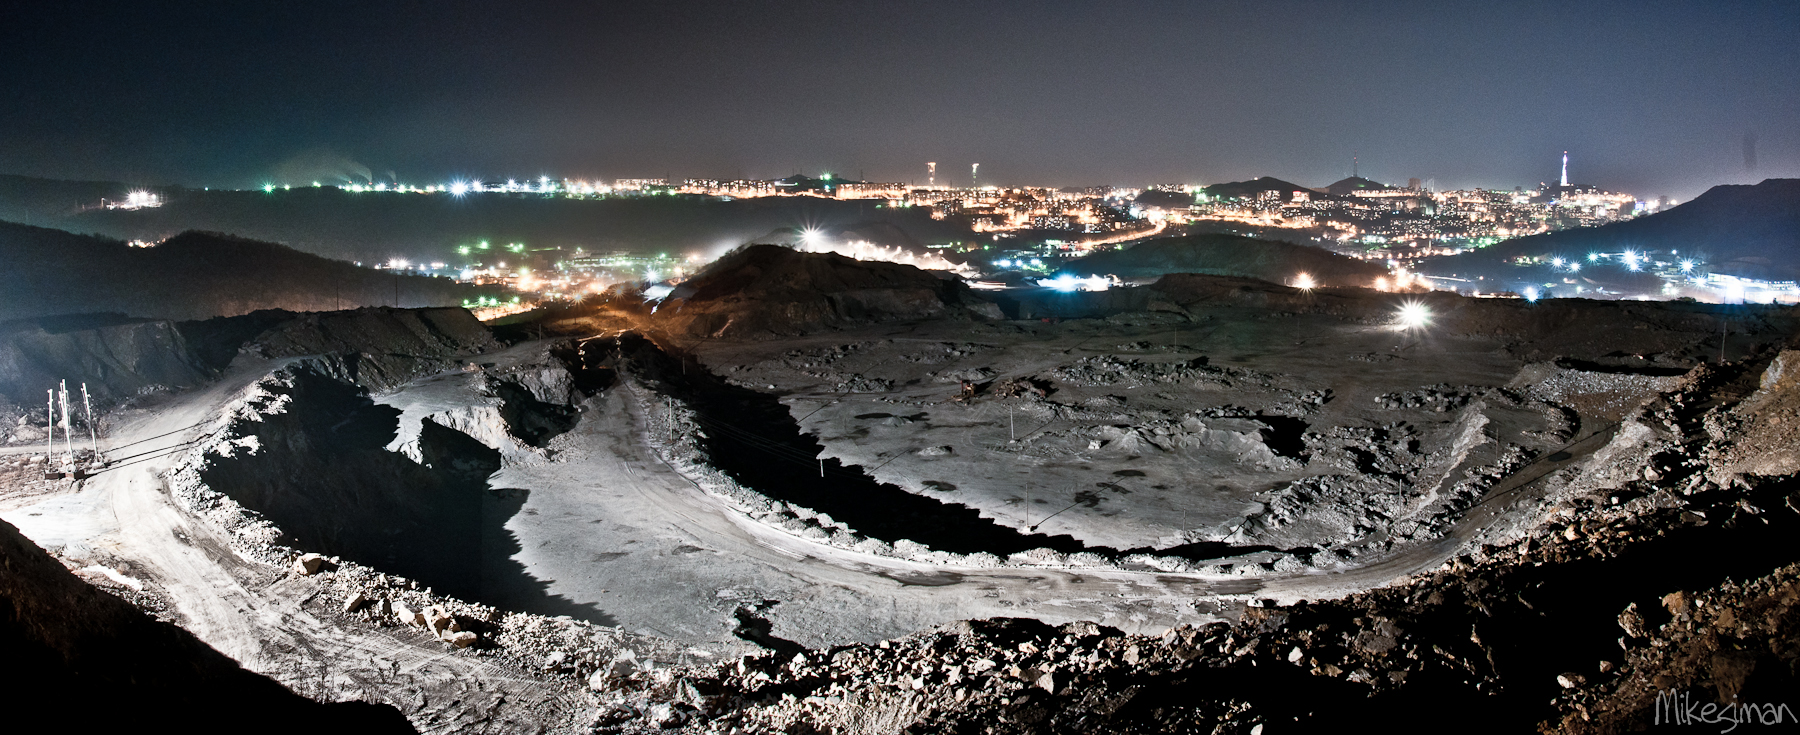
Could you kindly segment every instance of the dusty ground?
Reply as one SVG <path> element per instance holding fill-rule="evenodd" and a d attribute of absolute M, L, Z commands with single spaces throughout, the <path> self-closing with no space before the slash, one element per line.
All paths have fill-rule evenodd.
<path fill-rule="evenodd" d="M 670 666 L 704 665 L 762 647 L 782 652 L 877 642 L 960 620 L 1022 616 L 1055 625 L 1092 621 L 1129 635 L 1234 620 L 1250 599 L 1290 603 L 1351 595 L 1434 569 L 1481 543 L 1514 543 L 1578 484 L 1595 477 L 1639 478 L 1654 425 L 1623 420 L 1678 383 L 1712 332 L 1624 317 L 1596 320 L 1593 335 L 1536 342 L 1493 323 L 1400 330 L 1363 312 L 1191 304 L 1105 318 L 1006 322 L 930 321 L 769 340 L 632 339 L 564 323 L 582 343 L 528 340 L 418 372 L 398 365 L 368 398 L 345 375 L 354 361 L 243 358 L 222 381 L 134 409 L 116 418 L 113 468 L 79 484 L 34 481 L 29 449 L 0 457 L 0 516 L 92 579 L 185 626 L 213 647 L 311 697 L 389 701 L 424 730 L 584 729 L 601 710 L 588 685 L 608 689 L 627 649 L 671 687 Z M 385 608 L 440 600 L 423 587 L 454 591 L 473 605 L 446 601 L 481 644 L 455 650 Z M 396 520 L 371 496 L 408 477 L 458 494 L 426 499 L 436 515 Z M 291 573 L 282 554 L 315 549 L 345 558 L 317 576 Z M 342 543 L 359 527 L 398 539 L 381 547 Z M 1757 417 L 1791 415 L 1791 399 L 1756 402 Z M 1786 423 L 1757 418 L 1754 437 L 1787 438 Z M 1767 469 L 1767 454 L 1740 450 L 1731 466 Z M 397 545 L 415 582 L 386 578 Z M 1703 429 L 1722 448 L 1742 417 Z M 232 503 L 195 505 L 209 491 Z M 186 484 L 169 497 L 170 469 Z"/>
<path fill-rule="evenodd" d="M 1406 331 L 1318 314 L 1265 318 L 1245 314 L 1196 322 L 1142 313 L 1101 320 L 965 325 L 937 323 L 870 329 L 797 340 L 698 343 L 697 354 L 709 368 L 738 384 L 777 394 L 829 458 L 870 469 L 877 479 L 943 502 L 967 506 L 1008 527 L 1070 536 L 1088 545 L 1118 550 L 1163 549 L 1207 542 L 1353 555 L 1390 549 L 1396 537 L 1433 538 L 1481 491 L 1464 480 L 1482 474 L 1497 477 L 1607 426 L 1659 385 L 1656 374 L 1603 373 L 1530 363 L 1508 351 L 1502 338 Z M 1023 381 L 1046 394 L 1005 395 L 1011 381 Z M 955 401 L 961 379 L 978 386 L 973 400 Z"/>

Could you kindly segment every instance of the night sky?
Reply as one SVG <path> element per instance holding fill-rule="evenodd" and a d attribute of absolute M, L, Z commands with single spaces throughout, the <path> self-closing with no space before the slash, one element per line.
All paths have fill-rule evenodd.
<path fill-rule="evenodd" d="M 1800 2 L 1309 3 L 961 2 L 506 3 L 8 3 L 0 11 L 0 173 L 226 187 L 341 181 L 350 171 L 421 184 L 464 178 L 779 177 L 798 172 L 924 183 L 926 161 L 939 161 L 939 181 L 967 185 L 970 162 L 980 162 L 982 183 L 1070 185 L 1221 182 L 1270 175 L 1317 187 L 1347 175 L 1357 154 L 1362 175 L 1394 184 L 1419 176 L 1440 188 L 1528 186 L 1555 179 L 1562 150 L 1571 151 L 1573 180 L 1649 197 L 1690 198 L 1711 185 L 1800 176 Z"/>

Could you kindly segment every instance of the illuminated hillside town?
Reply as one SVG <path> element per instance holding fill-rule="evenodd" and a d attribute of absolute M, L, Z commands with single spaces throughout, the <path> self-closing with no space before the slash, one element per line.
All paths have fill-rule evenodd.
<path fill-rule="evenodd" d="M 1315 245 L 1347 256 L 1385 264 L 1390 272 L 1369 285 L 1382 290 L 1444 290 L 1473 295 L 1512 298 L 1590 297 L 1664 299 L 1685 298 L 1715 302 L 1800 303 L 1800 285 L 1715 271 L 1698 255 L 1640 252 L 1551 253 L 1517 260 L 1520 283 L 1416 274 L 1415 266 L 1429 259 L 1477 250 L 1513 238 L 1608 224 L 1668 209 L 1678 203 L 1665 197 L 1649 199 L 1569 181 L 1566 152 L 1558 181 L 1529 188 L 1438 190 L 1416 177 L 1397 187 L 1354 175 L 1323 187 L 1305 187 L 1271 177 L 1213 185 L 1173 184 L 1073 188 L 977 185 L 978 167 L 971 167 L 968 187 L 940 183 L 935 162 L 924 185 L 850 180 L 828 173 L 763 180 L 641 178 L 464 180 L 422 185 L 399 182 L 309 183 L 357 194 L 538 197 L 580 199 L 651 197 L 694 197 L 724 201 L 769 197 L 808 197 L 860 201 L 879 208 L 924 208 L 932 219 L 961 225 L 976 236 L 960 240 L 924 243 L 926 254 L 803 230 L 788 245 L 807 251 L 833 252 L 865 260 L 887 260 L 954 272 L 978 288 L 1048 287 L 1063 290 L 1100 290 L 1120 279 L 1056 277 L 1067 260 L 1160 236 L 1219 232 Z M 533 301 L 582 299 L 622 282 L 678 282 L 716 254 L 601 252 L 471 242 L 454 245 L 455 256 L 433 264 L 395 260 L 375 266 L 501 287 L 530 297 L 519 304 L 473 304 L 488 309 L 526 309 Z M 1637 294 L 1584 284 L 1582 268 L 1615 268 L 1656 277 L 1657 285 Z M 139 191 L 119 207 L 160 206 L 159 195 Z M 261 190 L 274 196 L 294 185 L 268 183 Z"/>

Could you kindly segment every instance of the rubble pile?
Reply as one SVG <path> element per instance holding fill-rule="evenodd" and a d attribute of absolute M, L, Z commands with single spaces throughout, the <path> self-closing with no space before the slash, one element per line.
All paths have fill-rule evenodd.
<path fill-rule="evenodd" d="M 1098 355 L 1082 358 L 1072 364 L 1057 368 L 1051 373 L 1055 379 L 1080 387 L 1139 386 L 1161 383 L 1187 383 L 1203 389 L 1230 390 L 1272 390 L 1278 387 L 1279 378 L 1250 370 L 1209 365 L 1205 356 L 1177 362 L 1152 362 L 1136 359 L 1126 359 L 1111 355 Z"/>
<path fill-rule="evenodd" d="M 1712 431 L 1729 419 L 1779 423 L 1787 416 L 1766 410 L 1796 390 L 1779 372 L 1773 381 L 1753 364 L 1697 369 L 1658 399 L 1636 410 L 1594 461 L 1616 471 L 1556 473 L 1560 484 L 1534 525 L 1477 536 L 1443 568 L 1336 601 L 1260 601 L 1236 623 L 1177 628 L 1162 636 L 1133 636 L 1079 622 L 1059 628 L 1024 620 L 972 621 L 880 644 L 775 653 L 649 678 L 625 679 L 604 691 L 611 732 L 654 727 L 693 732 L 922 732 L 989 733 L 1261 732 L 1265 726 L 1353 726 L 1374 711 L 1389 725 L 1461 723 L 1498 731 L 1618 732 L 1649 725 L 1657 695 L 1674 690 L 1724 702 L 1787 702 L 1800 654 L 1800 554 L 1790 540 L 1800 529 L 1800 477 L 1722 474 L 1716 460 L 1734 455 L 1729 432 Z"/>

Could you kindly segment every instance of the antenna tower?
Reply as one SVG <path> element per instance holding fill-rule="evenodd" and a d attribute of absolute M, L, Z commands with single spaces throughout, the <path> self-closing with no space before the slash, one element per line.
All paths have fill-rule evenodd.
<path fill-rule="evenodd" d="M 936 162 L 928 162 L 928 187 L 935 187 L 935 172 L 937 164 Z"/>
<path fill-rule="evenodd" d="M 1562 187 L 1569 187 L 1569 180 L 1567 171 L 1568 159 L 1568 152 L 1565 151 L 1562 158 L 1562 165 L 1560 183 Z"/>

